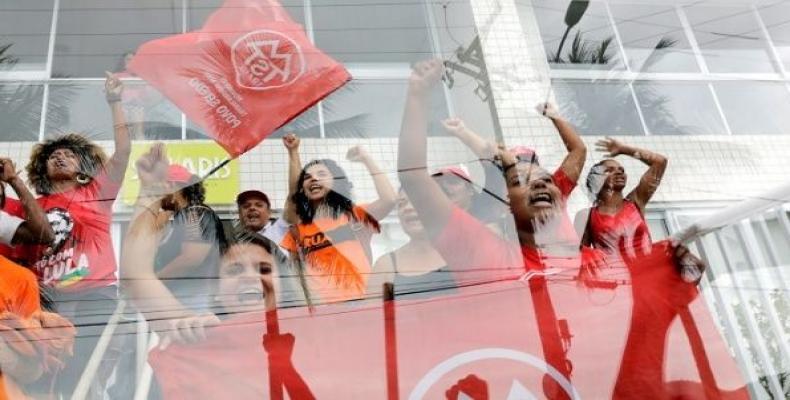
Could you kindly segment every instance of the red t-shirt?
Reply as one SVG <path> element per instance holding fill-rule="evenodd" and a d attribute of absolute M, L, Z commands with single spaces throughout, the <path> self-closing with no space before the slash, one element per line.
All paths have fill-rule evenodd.
<path fill-rule="evenodd" d="M 553 180 L 555 185 L 559 188 L 562 195 L 562 200 L 566 201 L 577 184 L 569 178 L 561 168 L 559 168 L 552 174 Z"/>
<path fill-rule="evenodd" d="M 44 285 L 66 292 L 76 292 L 86 289 L 106 287 L 117 283 L 117 269 L 110 232 L 110 227 L 112 220 L 112 207 L 121 185 L 113 181 L 107 176 L 106 172 L 102 172 L 88 184 L 70 191 L 43 196 L 37 199 L 52 225 L 55 235 L 55 241 L 50 251 L 46 246 L 32 246 L 27 249 L 26 258 Z"/>

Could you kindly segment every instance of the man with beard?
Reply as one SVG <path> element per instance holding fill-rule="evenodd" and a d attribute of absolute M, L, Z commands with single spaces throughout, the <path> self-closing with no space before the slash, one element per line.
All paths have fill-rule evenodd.
<path fill-rule="evenodd" d="M 221 248 L 225 245 L 226 239 L 220 219 L 212 209 L 205 204 L 205 188 L 202 182 L 182 166 L 174 164 L 167 169 L 167 182 L 171 193 L 161 199 L 161 208 L 166 216 L 172 213 L 172 219 L 164 231 L 157 253 L 156 262 L 156 275 L 182 304 L 188 308 L 200 311 L 207 310 L 209 306 L 206 294 L 212 279 L 217 277 L 213 272 L 217 264 Z"/>

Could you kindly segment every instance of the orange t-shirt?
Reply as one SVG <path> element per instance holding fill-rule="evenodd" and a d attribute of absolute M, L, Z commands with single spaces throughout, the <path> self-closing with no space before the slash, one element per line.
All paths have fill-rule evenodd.
<path fill-rule="evenodd" d="M 0 255 L 0 313 L 12 313 L 23 318 L 30 318 L 35 312 L 40 310 L 40 301 L 38 285 L 36 277 L 31 271 L 12 262 Z M 18 386 L 11 380 L 4 376 L 0 370 L 0 400 L 12 399 L 22 399 L 27 398 Z M 5 345 L 0 342 L 0 346 Z"/>
<path fill-rule="evenodd" d="M 293 252 L 299 251 L 305 262 L 308 287 L 312 298 L 325 302 L 345 301 L 364 297 L 368 277 L 371 270 L 369 256 L 370 242 L 373 234 L 379 232 L 378 223 L 360 206 L 356 206 L 352 209 L 356 220 L 351 220 L 347 214 L 336 218 L 316 218 L 309 224 L 299 224 L 295 226 L 298 233 L 298 245 L 292 234 L 286 234 L 281 244 L 283 248 Z"/>

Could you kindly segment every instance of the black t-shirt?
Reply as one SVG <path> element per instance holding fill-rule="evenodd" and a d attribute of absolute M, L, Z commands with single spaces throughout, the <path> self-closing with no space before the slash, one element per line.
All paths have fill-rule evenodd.
<path fill-rule="evenodd" d="M 227 242 L 220 219 L 212 209 L 204 205 L 192 205 L 176 212 L 167 228 L 157 250 L 156 261 L 156 272 L 159 273 L 164 267 L 181 254 L 183 244 L 188 242 L 205 243 L 211 246 L 209 253 L 199 264 L 192 267 L 181 276 L 161 280 L 165 285 L 185 306 L 197 310 L 207 310 L 211 302 L 210 290 L 217 279 L 220 254 L 220 244 Z"/>

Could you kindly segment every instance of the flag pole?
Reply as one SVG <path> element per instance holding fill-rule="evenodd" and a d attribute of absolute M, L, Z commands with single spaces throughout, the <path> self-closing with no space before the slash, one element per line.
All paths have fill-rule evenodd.
<path fill-rule="evenodd" d="M 395 303 L 394 284 L 386 281 L 383 285 L 383 301 L 385 334 L 385 351 L 387 378 L 387 400 L 399 400 L 398 375 L 397 352 L 397 342 L 395 318 Z"/>
<path fill-rule="evenodd" d="M 225 158 L 225 159 L 214 167 L 207 173 L 203 176 L 201 177 L 201 181 L 203 181 L 207 179 L 212 175 L 225 166 L 233 159 L 230 158 Z"/>
<path fill-rule="evenodd" d="M 270 400 L 283 400 L 283 387 L 278 375 L 274 368 L 276 363 L 272 352 L 267 352 L 268 366 L 268 372 L 270 395 Z M 266 334 L 270 337 L 276 337 L 280 335 L 278 314 L 276 309 L 265 312 Z"/>
<path fill-rule="evenodd" d="M 570 341 L 570 334 L 567 323 L 563 323 L 563 329 L 569 332 L 563 333 L 553 305 L 545 276 L 533 276 L 528 280 L 535 317 L 537 322 L 541 345 L 545 360 L 569 381 L 571 373 L 569 361 L 566 357 L 566 350 L 563 344 L 563 336 L 568 336 L 567 340 Z M 543 390 L 547 398 L 566 400 L 570 398 L 560 385 L 547 374 L 543 378 Z"/>

